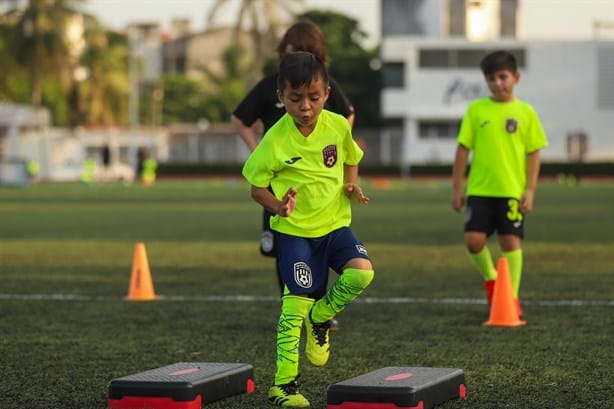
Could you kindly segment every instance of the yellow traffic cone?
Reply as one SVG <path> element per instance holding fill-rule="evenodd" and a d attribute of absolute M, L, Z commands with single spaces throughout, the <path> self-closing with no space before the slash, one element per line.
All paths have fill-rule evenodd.
<path fill-rule="evenodd" d="M 156 299 L 150 270 L 144 243 L 140 242 L 135 245 L 131 276 L 128 294 L 125 298 L 126 300 L 137 301 L 146 301 Z"/>

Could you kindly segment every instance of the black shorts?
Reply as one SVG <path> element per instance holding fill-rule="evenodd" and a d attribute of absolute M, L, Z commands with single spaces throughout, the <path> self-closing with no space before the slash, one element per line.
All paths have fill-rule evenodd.
<path fill-rule="evenodd" d="M 278 257 L 278 262 L 283 275 L 283 280 L 291 294 L 316 294 L 325 290 L 328 280 L 329 269 L 334 270 L 338 274 L 342 274 L 342 267 L 350 260 L 357 258 L 369 259 L 365 245 L 357 239 L 349 227 L 342 227 L 322 237 L 316 238 L 304 238 L 281 233 L 277 233 L 279 250 Z"/>
<path fill-rule="evenodd" d="M 467 200 L 465 223 L 465 232 L 476 231 L 486 233 L 488 237 L 496 231 L 499 235 L 504 234 L 511 234 L 524 238 L 524 214 L 521 212 L 518 199 L 512 198 L 481 197 L 477 196 L 469 196 Z"/>

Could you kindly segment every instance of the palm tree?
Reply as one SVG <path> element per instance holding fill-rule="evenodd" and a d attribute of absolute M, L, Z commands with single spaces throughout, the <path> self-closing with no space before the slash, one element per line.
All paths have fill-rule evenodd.
<path fill-rule="evenodd" d="M 76 61 L 71 52 L 71 45 L 67 36 L 67 28 L 71 18 L 79 13 L 71 6 L 83 0 L 29 0 L 24 9 L 15 9 L 8 12 L 16 21 L 13 33 L 12 46 L 13 54 L 19 63 L 27 68 L 31 89 L 31 103 L 37 106 L 41 105 L 43 93 L 43 78 L 48 75 L 55 76 L 60 82 L 65 92 L 71 87 L 73 71 Z M 15 0 L 9 3 L 16 4 Z"/>
<path fill-rule="evenodd" d="M 80 112 L 78 123 L 86 123 L 90 125 L 126 125 L 128 121 L 127 113 L 128 109 L 127 102 L 130 89 L 130 79 L 128 73 L 128 65 L 129 53 L 125 38 L 119 34 L 105 31 L 96 19 L 87 19 L 85 35 L 87 47 L 81 59 L 81 67 L 87 74 L 83 80 L 78 84 L 78 96 L 77 107 Z"/>
<path fill-rule="evenodd" d="M 241 0 L 235 28 L 235 44 L 239 44 L 240 32 L 250 32 L 252 42 L 254 59 L 252 73 L 257 75 L 267 53 L 271 51 L 281 34 L 287 21 L 295 16 L 298 10 L 304 6 L 306 0 Z M 231 2 L 231 0 L 216 0 L 207 17 L 209 27 L 214 27 L 217 23 L 217 19 L 221 10 Z"/>

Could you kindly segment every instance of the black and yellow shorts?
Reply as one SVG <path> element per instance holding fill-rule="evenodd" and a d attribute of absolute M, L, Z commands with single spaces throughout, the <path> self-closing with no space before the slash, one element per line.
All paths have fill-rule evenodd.
<path fill-rule="evenodd" d="M 467 200 L 465 223 L 465 232 L 472 231 L 476 231 L 485 233 L 490 237 L 496 230 L 498 234 L 512 234 L 524 238 L 524 215 L 520 209 L 519 200 L 515 198 L 508 198 L 469 196 Z"/>

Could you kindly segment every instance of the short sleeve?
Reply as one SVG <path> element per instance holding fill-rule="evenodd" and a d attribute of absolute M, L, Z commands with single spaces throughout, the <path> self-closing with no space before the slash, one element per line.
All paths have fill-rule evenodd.
<path fill-rule="evenodd" d="M 474 139 L 474 126 L 472 117 L 473 115 L 473 103 L 468 108 L 462 120 L 457 141 L 458 144 L 463 146 L 468 149 L 470 149 L 473 147 Z"/>

